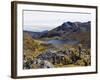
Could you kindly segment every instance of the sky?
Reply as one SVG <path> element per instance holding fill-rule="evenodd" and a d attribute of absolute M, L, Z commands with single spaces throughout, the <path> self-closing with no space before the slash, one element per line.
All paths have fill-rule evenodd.
<path fill-rule="evenodd" d="M 86 22 L 91 20 L 91 14 L 87 13 L 82 13 L 68 12 L 59 12 L 45 11 L 23 11 L 23 29 L 25 30 L 39 32 L 47 30 L 50 30 L 57 27 L 58 26 L 64 23 L 65 22 L 69 21 L 74 22 Z"/>

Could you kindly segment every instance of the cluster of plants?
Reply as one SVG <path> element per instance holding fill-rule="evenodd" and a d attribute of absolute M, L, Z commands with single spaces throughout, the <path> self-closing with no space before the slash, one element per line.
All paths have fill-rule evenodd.
<path fill-rule="evenodd" d="M 38 68 L 37 64 L 39 63 L 34 63 L 34 59 L 38 59 L 43 61 L 47 61 L 51 63 L 51 65 L 52 63 L 54 67 L 60 67 L 75 66 L 87 66 L 91 65 L 91 58 L 90 49 L 86 49 L 81 46 L 83 45 L 78 45 L 77 47 L 73 48 L 69 47 L 71 48 L 65 48 L 61 50 L 56 50 L 55 52 L 49 51 L 51 52 L 47 52 L 52 55 L 55 54 L 55 56 L 51 56 L 51 58 L 49 54 L 47 57 L 46 52 L 44 49 L 41 53 L 41 48 L 39 52 L 39 48 L 36 49 L 38 49 L 36 55 L 34 53 L 29 56 L 25 54 L 24 55 L 24 66 L 23 64 L 24 68 L 28 69 L 33 68 Z M 37 57 L 42 54 L 46 54 L 45 55 L 43 59 Z"/>
<path fill-rule="evenodd" d="M 71 66 L 87 66 L 91 65 L 91 58 L 90 49 L 85 49 L 79 46 L 76 48 L 69 48 L 62 50 L 58 51 L 57 54 L 61 53 L 65 55 L 61 58 L 56 58 L 56 60 L 54 66 L 57 67 Z"/>
<path fill-rule="evenodd" d="M 29 69 L 40 68 L 41 66 L 39 65 L 41 62 L 42 66 L 45 65 L 44 68 L 46 65 L 47 64 L 43 62 L 48 61 L 48 63 L 50 63 L 55 67 L 60 67 L 75 66 L 87 66 L 91 65 L 91 55 L 90 48 L 83 47 L 85 46 L 83 44 L 75 45 L 76 46 L 68 45 L 64 44 L 56 47 L 55 45 L 50 44 L 46 44 L 39 40 L 34 39 L 28 34 L 24 34 L 24 47 L 23 45 L 24 51 L 23 66 L 24 69 Z M 54 37 L 55 39 L 59 39 L 59 37 Z M 44 56 L 39 58 L 40 55 Z"/>

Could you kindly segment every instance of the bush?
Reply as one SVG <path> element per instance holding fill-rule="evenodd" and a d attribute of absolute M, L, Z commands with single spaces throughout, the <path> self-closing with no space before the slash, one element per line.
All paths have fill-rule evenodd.
<path fill-rule="evenodd" d="M 85 62 L 82 60 L 77 60 L 75 64 L 75 65 L 84 66 L 85 66 Z"/>

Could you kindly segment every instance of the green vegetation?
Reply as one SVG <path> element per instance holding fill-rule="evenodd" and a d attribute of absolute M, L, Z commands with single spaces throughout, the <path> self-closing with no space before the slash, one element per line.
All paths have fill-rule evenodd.
<path fill-rule="evenodd" d="M 25 69 L 29 69 L 40 68 L 40 63 L 37 63 L 33 62 L 39 59 L 38 57 L 42 54 L 46 54 L 45 55 L 43 56 L 47 58 L 45 60 L 49 62 L 55 67 L 57 68 L 58 67 L 66 67 L 81 66 L 87 66 L 91 65 L 91 58 L 90 49 L 83 46 L 83 44 L 73 45 L 65 45 L 67 44 L 60 45 L 56 45 L 48 44 L 44 43 L 43 38 L 41 39 L 33 39 L 29 34 L 25 33 L 24 34 L 24 59 L 23 68 Z M 49 51 L 50 49 L 50 52 L 48 52 L 49 54 L 48 56 L 46 55 L 47 53 L 46 51 Z M 50 53 L 51 55 L 55 54 L 55 56 L 51 57 L 50 58 Z M 59 37 L 54 37 L 54 39 L 59 39 Z M 46 40 L 51 38 L 44 38 Z M 43 65 L 42 63 L 44 62 L 41 63 Z"/>

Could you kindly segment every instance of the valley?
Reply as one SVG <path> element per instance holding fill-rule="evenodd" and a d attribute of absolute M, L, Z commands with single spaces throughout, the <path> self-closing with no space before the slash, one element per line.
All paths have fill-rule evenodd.
<path fill-rule="evenodd" d="M 23 51 L 24 49 L 23 56 L 24 56 L 23 61 L 23 69 L 30 69 L 47 68 L 51 68 L 68 67 L 85 66 L 90 66 L 91 64 L 91 54 L 90 49 L 91 51 L 91 44 L 90 46 L 91 41 L 90 30 L 91 30 L 90 25 L 91 22 L 90 21 L 88 22 L 83 22 L 85 23 L 79 22 L 65 22 L 59 26 L 49 31 L 37 32 L 27 31 L 23 31 Z"/>

